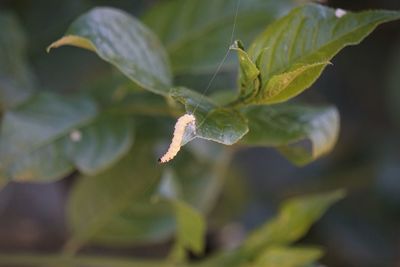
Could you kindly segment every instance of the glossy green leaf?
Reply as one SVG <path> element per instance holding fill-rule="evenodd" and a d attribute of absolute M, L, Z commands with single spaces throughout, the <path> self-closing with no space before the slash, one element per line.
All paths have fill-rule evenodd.
<path fill-rule="evenodd" d="M 310 195 L 291 199 L 283 203 L 278 215 L 264 225 L 257 229 L 249 236 L 244 245 L 243 249 L 250 255 L 256 255 L 267 248 L 273 246 L 285 245 L 294 242 L 306 234 L 312 224 L 316 222 L 325 212 L 330 206 L 345 196 L 342 190 L 330 192 L 330 193 Z"/>
<path fill-rule="evenodd" d="M 278 148 L 288 159 L 297 164 L 302 165 L 310 162 L 324 155 L 332 150 L 337 141 L 340 125 L 339 113 L 335 107 L 329 106 L 314 107 L 304 105 L 286 104 L 271 106 L 263 106 L 251 107 L 245 110 L 244 114 L 248 120 L 249 132 L 241 141 L 244 144 L 262 146 L 273 146 Z"/>
<path fill-rule="evenodd" d="M 122 11 L 112 8 L 100 7 L 102 8 L 95 8 L 84 14 L 74 21 L 66 33 L 62 38 L 50 45 L 48 49 L 59 47 L 65 45 L 71 45 L 87 49 L 95 52 L 104 60 L 110 63 L 116 67 L 129 78 L 142 87 L 158 94 L 166 95 L 171 86 L 171 76 L 166 52 L 155 35 L 145 26 L 140 22 L 130 15 Z"/>
<path fill-rule="evenodd" d="M 323 252 L 319 248 L 297 247 L 274 247 L 268 249 L 259 256 L 254 263 L 249 265 L 249 267 L 308 267 L 317 260 L 322 257 Z"/>
<path fill-rule="evenodd" d="M 31 96 L 34 90 L 35 84 L 35 80 L 31 71 L 27 63 L 26 48 L 26 42 L 24 33 L 16 17 L 10 13 L 0 13 L 0 96 L 0 110 L 13 107 L 21 103 Z"/>
<path fill-rule="evenodd" d="M 234 36 L 248 43 L 259 33 L 263 30 L 266 25 L 283 14 L 295 5 L 295 1 L 287 0 L 273 1 L 275 0 L 248 0 L 244 1 L 232 0 L 193 0 L 189 1 L 183 0 L 174 0 L 170 1 L 163 1 L 150 10 L 144 17 L 144 22 L 157 33 L 166 46 L 171 57 L 174 73 L 213 73 L 231 44 L 231 36 L 234 23 L 236 23 Z M 224 68 L 234 68 L 234 63 L 233 58 L 230 58 Z M 238 12 L 236 17 L 236 10 L 238 7 Z"/>
<path fill-rule="evenodd" d="M 64 147 L 70 133 L 75 129 L 91 122 L 97 114 L 97 109 L 94 103 L 89 99 L 85 97 L 72 97 L 58 96 L 46 93 L 42 93 L 35 96 L 28 102 L 16 108 L 5 113 L 0 134 L 0 169 L 7 175 L 8 179 L 20 181 L 47 181 L 59 178 L 66 174 L 74 168 L 64 153 Z"/>
<path fill-rule="evenodd" d="M 174 88 L 171 92 L 171 96 L 178 101 L 185 105 L 186 111 L 187 113 L 192 114 L 193 113 L 196 118 L 196 129 L 193 134 L 194 138 L 198 137 L 204 139 L 209 140 L 227 145 L 231 145 L 239 141 L 248 131 L 248 127 L 246 121 L 240 113 L 234 110 L 217 106 L 211 99 L 194 91 L 184 88 Z"/>
<path fill-rule="evenodd" d="M 260 71 L 259 81 L 260 87 L 255 94 L 251 94 L 250 98 L 245 95 L 241 96 L 243 102 L 259 104 L 271 104 L 285 101 L 299 94 L 312 85 L 332 58 L 345 46 L 358 44 L 380 24 L 400 18 L 400 13 L 395 11 L 386 11 L 380 10 L 355 13 L 347 12 L 313 4 L 297 8 L 284 17 L 269 25 L 265 31 L 257 37 L 249 49 L 248 54 Z M 249 83 L 249 87 L 254 85 Z"/>
<path fill-rule="evenodd" d="M 69 151 L 69 156 L 78 170 L 85 174 L 92 175 L 96 174 L 102 171 L 112 165 L 128 152 L 133 142 L 133 131 L 132 124 L 127 118 L 119 116 L 110 116 L 104 115 L 99 117 L 92 123 L 82 128 L 73 130 L 69 136 L 71 141 L 67 148 Z"/>

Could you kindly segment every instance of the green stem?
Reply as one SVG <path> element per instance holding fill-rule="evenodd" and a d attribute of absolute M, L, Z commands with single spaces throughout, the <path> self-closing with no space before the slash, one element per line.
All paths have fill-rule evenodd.
<path fill-rule="evenodd" d="M 121 258 L 85 256 L 66 257 L 54 254 L 0 254 L 0 266 L 19 266 L 17 267 L 25 266 L 42 266 L 79 267 L 83 266 L 88 267 L 161 267 L 168 267 L 177 266 L 167 262 L 150 260 L 137 260 L 125 258 Z M 186 267 L 181 265 L 180 267 Z"/>

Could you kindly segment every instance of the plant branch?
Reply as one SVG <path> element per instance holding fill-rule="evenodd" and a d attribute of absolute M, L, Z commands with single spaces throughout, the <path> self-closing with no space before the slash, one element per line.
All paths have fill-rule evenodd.
<path fill-rule="evenodd" d="M 3 266 L 47 266 L 78 267 L 82 266 L 91 267 L 107 267 L 111 266 L 116 267 L 170 267 L 175 266 L 168 262 L 149 260 L 138 260 L 126 258 L 87 256 L 78 256 L 70 257 L 53 254 L 0 254 L 0 265 Z M 181 265 L 180 267 L 186 267 Z"/>

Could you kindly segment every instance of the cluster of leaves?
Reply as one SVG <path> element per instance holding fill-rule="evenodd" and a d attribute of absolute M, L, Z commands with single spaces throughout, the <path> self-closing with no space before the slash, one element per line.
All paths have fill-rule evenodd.
<path fill-rule="evenodd" d="M 48 50 L 67 44 L 91 50 L 126 76 L 130 82 L 117 74 L 106 78 L 73 95 L 58 95 L 37 89 L 32 72 L 26 63 L 25 43 L 21 29 L 13 16 L 5 14 L 0 17 L 3 32 L 0 38 L 0 107 L 2 114 L 0 134 L 0 180 L 2 184 L 12 181 L 49 182 L 62 178 L 77 169 L 82 177 L 73 188 L 68 205 L 68 217 L 72 234 L 65 251 L 74 252 L 87 243 L 120 246 L 161 241 L 176 231 L 176 243 L 170 256 L 174 260 L 182 260 L 186 248 L 198 254 L 203 251 L 205 224 L 203 216 L 211 210 L 225 178 L 231 172 L 229 162 L 233 150 L 208 143 L 197 146 L 193 143 L 170 165 L 164 168 L 157 165 L 158 147 L 170 135 L 172 122 L 169 117 L 175 118 L 185 112 L 194 114 L 197 122 L 194 138 L 230 145 L 275 147 L 294 164 L 306 164 L 329 152 L 335 144 L 339 129 L 339 115 L 335 107 L 285 103 L 312 85 L 333 57 L 345 46 L 359 43 L 379 24 L 400 18 L 399 12 L 373 11 L 345 14 L 334 9 L 312 4 L 298 7 L 291 1 L 244 1 L 236 14 L 237 1 L 174 0 L 163 3 L 147 12 L 143 18 L 144 24 L 125 12 L 111 8 L 95 8 L 75 20 L 63 37 L 49 46 Z M 291 243 L 299 239 L 333 202 L 341 198 L 341 191 L 289 200 L 277 217 L 255 232 L 236 250 L 230 253 L 222 252 L 202 263 L 207 266 L 306 266 L 322 256 L 318 248 L 288 247 Z M 233 21 L 237 20 L 236 34 L 250 49 L 245 49 L 241 41 L 236 41 L 230 49 L 237 52 L 239 65 L 239 92 L 223 91 L 209 97 L 192 89 L 173 84 L 177 77 L 211 74 L 217 69 L 221 57 L 227 48 Z M 229 57 L 222 69 L 227 72 L 234 71 L 237 65 L 234 57 Z M 153 263 L 160 267 L 166 263 Z"/>

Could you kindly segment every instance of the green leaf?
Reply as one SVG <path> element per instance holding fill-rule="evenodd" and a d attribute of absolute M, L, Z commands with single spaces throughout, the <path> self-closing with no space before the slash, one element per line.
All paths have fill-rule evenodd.
<path fill-rule="evenodd" d="M 294 97 L 312 85 L 332 58 L 345 46 L 358 44 L 380 24 L 386 22 L 399 19 L 400 13 L 395 11 L 386 11 L 380 10 L 355 13 L 348 12 L 344 14 L 334 9 L 314 4 L 296 8 L 284 17 L 269 25 L 265 31 L 257 37 L 249 49 L 248 54 L 260 71 L 260 86 L 255 95 L 251 94 L 248 98 L 245 94 L 240 97 L 244 103 L 261 104 L 269 104 L 282 102 Z M 249 84 L 250 89 L 254 84 Z"/>
<path fill-rule="evenodd" d="M 318 220 L 332 204 L 333 204 L 344 197 L 344 192 L 340 190 L 328 193 L 312 195 L 294 198 L 284 202 L 277 216 L 253 232 L 246 241 L 243 248 L 246 253 L 250 255 L 256 255 L 267 248 L 274 246 L 286 245 L 296 241 L 297 240 L 307 233 L 312 224 Z"/>
<path fill-rule="evenodd" d="M 84 14 L 74 21 L 66 33 L 65 36 L 50 45 L 48 49 L 55 48 L 65 45 L 70 45 L 79 47 L 93 51 L 104 60 L 110 63 L 116 67 L 129 78 L 142 87 L 158 94 L 166 95 L 171 86 L 171 75 L 167 57 L 164 49 L 157 38 L 147 27 L 130 15 L 122 11 L 112 8 L 101 7 L 95 8 Z"/>
<path fill-rule="evenodd" d="M 268 249 L 259 256 L 254 263 L 249 265 L 249 267 L 304 267 L 308 267 L 317 260 L 322 257 L 323 252 L 319 248 L 299 247 L 290 248 L 286 247 L 274 247 Z"/>
<path fill-rule="evenodd" d="M 173 98 L 185 105 L 187 113 L 192 114 L 196 117 L 196 129 L 193 134 L 195 139 L 196 137 L 220 143 L 227 145 L 231 145 L 239 141 L 248 131 L 248 127 L 246 121 L 240 113 L 234 110 L 217 106 L 211 99 L 196 92 L 185 88 L 174 88 L 170 93 Z"/>
<path fill-rule="evenodd" d="M 99 117 L 91 124 L 79 129 L 72 131 L 70 135 L 71 143 L 68 147 L 69 155 L 77 169 L 83 173 L 89 175 L 97 174 L 112 165 L 128 152 L 133 142 L 133 138 L 132 134 L 133 130 L 130 120 L 124 117 L 104 115 Z"/>
<path fill-rule="evenodd" d="M 337 140 L 340 126 L 338 110 L 334 107 L 330 106 L 315 107 L 295 104 L 282 104 L 271 106 L 260 106 L 247 108 L 244 112 L 249 124 L 249 133 L 243 138 L 241 142 L 248 145 L 267 146 L 272 146 L 276 147 L 290 160 L 298 165 L 302 165 L 310 162 L 324 155 L 332 150 Z"/>
<path fill-rule="evenodd" d="M 90 242 L 100 244 L 119 246 L 163 241 L 172 234 L 175 228 L 180 235 L 185 235 L 184 239 L 188 238 L 186 229 L 192 227 L 185 222 L 179 221 L 176 229 L 176 215 L 181 220 L 188 216 L 192 216 L 198 219 L 194 226 L 199 230 L 203 231 L 198 218 L 199 214 L 196 210 L 206 211 L 210 207 L 208 201 L 215 198 L 219 191 L 215 183 L 225 178 L 223 173 L 212 164 L 222 167 L 225 156 L 220 154 L 219 160 L 206 162 L 198 160 L 185 150 L 183 157 L 173 162 L 172 167 L 167 169 L 159 182 L 161 170 L 152 151 L 150 143 L 142 140 L 137 141 L 130 153 L 114 166 L 104 172 L 93 177 L 85 177 L 79 181 L 73 189 L 69 203 L 68 214 L 70 224 L 74 234 L 69 246 L 72 249 Z M 169 201 L 149 202 L 156 196 L 173 198 Z M 198 237 L 194 248 L 190 243 L 188 248 L 198 252 L 200 237 Z M 194 211 L 186 213 L 185 208 L 180 205 L 193 206 Z M 183 202 L 175 205 L 175 201 Z M 188 246 L 184 240 L 184 247 Z M 208 194 L 203 194 L 206 189 Z M 182 229 L 179 224 L 184 224 Z M 148 142 L 154 143 L 154 139 Z M 198 236 L 204 236 L 199 232 Z M 197 216 L 192 214 L 197 212 Z"/>
<path fill-rule="evenodd" d="M 171 253 L 171 258 L 177 262 L 183 262 L 186 258 L 186 249 L 198 254 L 202 253 L 204 249 L 204 242 L 206 226 L 205 220 L 200 212 L 183 200 L 183 187 L 178 178 L 170 169 L 167 169 L 161 180 L 159 191 L 160 196 L 167 200 L 172 205 L 175 215 L 177 227 L 177 235 L 174 247 Z M 203 192 L 207 188 L 201 187 L 197 187 L 195 192 Z M 185 190 L 188 186 L 191 189 L 189 185 L 185 185 Z M 190 179 L 194 180 L 195 176 Z M 187 178 L 183 176 L 179 178 Z M 193 200 L 193 197 L 188 199 Z M 196 177 L 201 179 L 203 177 Z"/>
<path fill-rule="evenodd" d="M 89 242 L 105 245 L 116 246 L 125 246 L 163 241 L 167 238 L 172 236 L 174 230 L 181 230 L 176 228 L 176 223 L 174 207 L 170 202 L 165 201 L 151 202 L 152 199 L 156 199 L 160 196 L 172 198 L 177 198 L 203 213 L 208 212 L 214 203 L 225 176 L 224 169 L 228 168 L 227 159 L 224 153 L 213 152 L 218 159 L 212 160 L 208 157 L 199 159 L 187 151 L 181 151 L 184 155 L 171 163 L 161 176 L 160 166 L 156 162 L 156 156 L 152 153 L 153 149 L 154 139 L 143 141 L 140 131 L 147 131 L 144 127 L 149 124 L 149 120 L 140 127 L 136 127 L 138 131 L 138 140 L 130 153 L 114 166 L 102 173 L 93 177 L 85 177 L 79 181 L 73 189 L 69 203 L 68 214 L 71 227 L 74 233 L 74 237 L 69 246 L 72 250 Z M 150 182 L 151 188 L 143 196 L 139 195 Z"/>
<path fill-rule="evenodd" d="M 237 2 L 239 0 L 215 0 L 211 1 L 199 0 L 173 0 L 171 1 L 164 1 L 150 10 L 144 17 L 145 23 L 156 32 L 166 46 L 171 57 L 174 73 L 210 73 L 214 72 L 232 41 L 231 36 L 233 26 L 236 21 L 235 35 L 245 42 L 248 43 L 269 23 L 287 11 L 295 5 L 295 1 L 287 0 L 276 1 L 272 0 L 249 0 Z M 235 65 L 232 57 L 224 67 L 232 69 Z M 236 10 L 238 7 L 238 12 L 236 17 Z"/>
<path fill-rule="evenodd" d="M 63 178 L 74 170 L 74 167 L 64 154 L 64 139 L 55 140 L 50 144 L 41 146 L 31 151 L 28 151 L 24 154 L 19 155 L 18 158 L 12 159 L 12 163 L 6 161 L 4 164 L 8 164 L 5 166 L 2 164 L 0 168 L 6 177 L 7 181 L 13 180 L 19 182 L 51 182 Z M 6 155 L 1 157 L 7 159 Z"/>
<path fill-rule="evenodd" d="M 18 181 L 50 181 L 61 177 L 72 170 L 73 166 L 65 155 L 64 150 L 65 142 L 68 142 L 68 136 L 73 130 L 78 128 L 91 122 L 97 114 L 97 110 L 95 105 L 89 98 L 76 96 L 72 97 L 58 96 L 46 93 L 42 93 L 35 96 L 28 102 L 16 108 L 5 113 L 0 134 L 0 170 L 5 173 L 8 178 Z"/>
<path fill-rule="evenodd" d="M 168 236 L 174 227 L 174 221 L 169 206 L 165 203 L 152 204 L 148 201 L 155 189 L 160 176 L 160 170 L 148 144 L 143 142 L 134 146 L 132 150 L 124 158 L 111 168 L 93 177 L 83 177 L 75 186 L 70 196 L 68 207 L 68 220 L 73 234 L 68 246 L 72 251 L 89 242 L 112 245 L 128 245 L 137 243 L 162 240 Z"/>
<path fill-rule="evenodd" d="M 5 113 L 0 135 L 0 170 L 9 180 L 22 181 L 52 181 L 64 177 L 76 167 L 85 174 L 94 174 L 107 168 L 121 158 L 127 151 L 132 143 L 132 129 L 131 124 L 124 116 L 104 115 L 99 115 L 96 105 L 90 98 L 83 96 L 60 96 L 47 93 L 40 93 L 31 98 L 31 100 L 20 106 Z"/>
<path fill-rule="evenodd" d="M 32 73 L 26 61 L 26 42 L 24 33 L 16 17 L 10 13 L 2 13 L 0 15 L 0 29 L 1 33 L 0 38 L 0 110 L 1 110 L 13 107 L 27 100 L 33 93 L 35 85 L 35 81 Z"/>
<path fill-rule="evenodd" d="M 232 50 L 236 50 L 238 54 L 239 63 L 240 69 L 239 82 L 240 80 L 240 98 L 249 98 L 253 95 L 258 92 L 260 85 L 258 77 L 260 72 L 255 64 L 244 50 L 244 48 L 240 41 L 236 41 L 231 47 Z"/>
<path fill-rule="evenodd" d="M 196 254 L 201 254 L 204 249 L 204 241 L 205 237 L 206 225 L 205 221 L 202 215 L 195 209 L 189 205 L 182 201 L 177 200 L 173 200 L 172 203 L 174 209 L 177 222 L 177 241 L 178 258 L 180 253 L 180 247 L 188 249 Z"/>
<path fill-rule="evenodd" d="M 311 76 L 315 74 L 319 76 L 325 66 L 329 64 L 329 62 L 318 62 L 311 64 L 299 64 L 298 66 L 294 66 L 291 70 L 284 73 L 275 75 L 271 77 L 266 86 L 265 89 L 260 92 L 259 98 L 264 99 L 269 99 L 263 103 L 277 103 L 284 102 L 295 96 L 299 94 L 299 88 L 305 89 L 311 86 L 315 79 Z"/>

